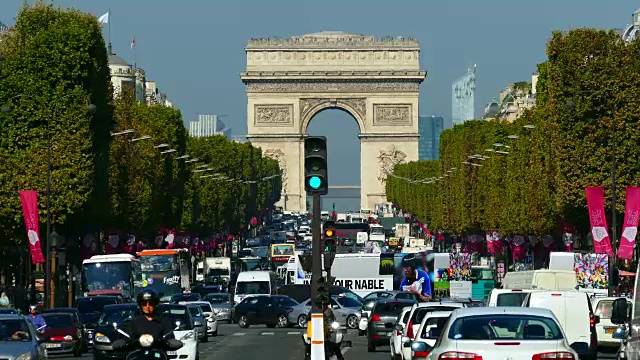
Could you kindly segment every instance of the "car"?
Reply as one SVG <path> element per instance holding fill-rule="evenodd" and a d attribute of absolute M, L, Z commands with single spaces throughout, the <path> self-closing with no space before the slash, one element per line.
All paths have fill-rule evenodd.
<path fill-rule="evenodd" d="M 191 305 L 191 303 L 187 303 L 181 302 L 180 304 L 187 306 L 190 312 L 193 319 L 196 330 L 198 335 L 198 339 L 202 342 L 208 342 L 208 336 L 206 327 L 206 323 L 205 316 L 201 309 L 198 305 Z"/>
<path fill-rule="evenodd" d="M 49 309 L 44 309 L 43 312 L 44 314 L 51 313 L 68 313 L 72 314 L 75 318 L 77 323 L 80 324 L 80 329 L 82 333 L 82 348 L 83 353 L 88 352 L 87 337 L 87 333 L 86 326 L 82 323 L 82 318 L 78 309 L 74 308 L 53 308 Z"/>
<path fill-rule="evenodd" d="M 403 345 L 411 348 L 412 360 L 435 359 L 454 359 L 458 358 L 473 359 L 508 359 L 512 358 L 533 359 L 553 359 L 578 360 L 578 354 L 570 346 L 561 325 L 551 310 L 540 308 L 514 307 L 470 307 L 453 310 L 449 319 L 443 327 L 433 347 L 424 342 L 418 341 L 411 342 L 407 336 L 402 339 Z"/>
<path fill-rule="evenodd" d="M 231 295 L 228 293 L 212 293 L 205 296 L 204 300 L 210 303 L 212 307 L 217 320 L 220 321 L 226 321 L 230 323 L 232 322 L 232 318 L 231 313 L 232 313 L 233 305 L 231 302 Z"/>
<path fill-rule="evenodd" d="M 596 324 L 597 334 L 597 345 L 600 347 L 604 347 L 615 348 L 620 346 L 620 340 L 613 338 L 613 334 L 619 326 L 612 323 L 611 320 L 613 301 L 617 299 L 616 297 L 596 297 L 591 300 L 595 316 L 599 316 L 600 322 Z M 630 300 L 628 300 L 628 305 L 630 309 L 632 305 Z"/>
<path fill-rule="evenodd" d="M 218 323 L 217 319 L 214 314 L 214 311 L 210 303 L 206 301 L 200 301 L 198 302 L 192 302 L 187 304 L 197 306 L 202 310 L 202 312 L 204 315 L 204 319 L 206 323 L 206 332 L 208 336 L 218 336 Z"/>
<path fill-rule="evenodd" d="M 162 318 L 167 319 L 176 326 L 174 333 L 175 338 L 183 342 L 183 346 L 179 349 L 175 351 L 167 351 L 167 355 L 169 359 L 192 360 L 198 359 L 198 346 L 199 342 L 193 319 L 189 310 L 186 305 L 172 304 L 159 304 L 158 311 Z"/>
<path fill-rule="evenodd" d="M 0 358 L 5 359 L 22 359 L 47 360 L 47 351 L 45 347 L 44 339 L 40 338 L 30 322 L 26 320 L 24 316 L 17 314 L 0 314 Z"/>
<path fill-rule="evenodd" d="M 394 327 L 398 318 L 402 313 L 405 307 L 413 305 L 414 300 L 379 299 L 375 304 L 372 310 L 367 326 L 367 351 L 374 352 L 377 346 L 386 345 L 390 344 L 390 339 L 395 330 Z"/>
<path fill-rule="evenodd" d="M 286 296 L 278 295 L 271 296 L 263 295 L 258 295 L 245 298 L 235 307 L 233 315 L 235 321 L 241 328 L 246 328 L 252 325 L 263 324 L 270 328 L 278 327 L 283 328 L 289 325 L 288 315 L 298 303 L 294 300 Z"/>
<path fill-rule="evenodd" d="M 201 301 L 202 299 L 201 295 L 198 293 L 191 292 L 187 293 L 181 293 L 175 294 L 171 296 L 171 301 L 169 301 L 173 304 L 177 304 L 181 302 L 186 302 Z"/>
<path fill-rule="evenodd" d="M 414 342 L 423 342 L 432 347 L 434 346 L 445 324 L 448 320 L 451 314 L 451 311 L 437 311 L 426 314 L 421 323 L 418 331 L 414 340 Z M 403 360 L 413 360 L 412 358 L 414 354 L 409 352 L 408 357 Z"/>
<path fill-rule="evenodd" d="M 102 314 L 95 328 L 95 332 L 93 356 L 93 360 L 124 360 L 130 351 L 115 351 L 112 346 L 112 342 L 125 337 L 121 334 L 112 326 L 115 322 L 119 328 L 125 328 L 126 324 L 141 313 L 138 305 L 134 303 L 127 304 L 120 304 L 108 305 L 103 308 Z"/>
<path fill-rule="evenodd" d="M 41 315 L 44 319 L 46 324 L 44 335 L 46 344 L 45 345 L 48 355 L 64 355 L 71 354 L 75 357 L 81 356 L 83 351 L 83 341 L 82 337 L 81 326 L 74 315 L 70 313 L 45 313 Z"/>
<path fill-rule="evenodd" d="M 80 298 L 76 301 L 76 306 L 81 317 L 82 323 L 85 328 L 86 344 L 91 348 L 94 344 L 94 338 L 95 328 L 102 313 L 103 308 L 107 305 L 118 304 L 122 302 L 122 298 L 118 296 L 93 296 Z"/>
<path fill-rule="evenodd" d="M 402 345 L 401 343 L 402 333 L 405 325 L 407 324 L 412 307 L 408 306 L 404 307 L 394 326 L 394 330 L 395 330 L 390 338 L 390 350 L 392 359 L 400 359 L 402 356 L 402 351 L 401 353 Z"/>

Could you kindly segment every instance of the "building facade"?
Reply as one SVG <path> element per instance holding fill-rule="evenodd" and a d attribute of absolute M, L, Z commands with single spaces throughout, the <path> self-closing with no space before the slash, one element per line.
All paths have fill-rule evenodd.
<path fill-rule="evenodd" d="M 475 113 L 474 109 L 475 103 L 476 75 L 476 67 L 475 65 L 468 69 L 467 73 L 452 83 L 452 121 L 453 125 L 461 124 L 469 120 L 473 120 L 475 117 Z"/>
<path fill-rule="evenodd" d="M 231 129 L 224 124 L 220 119 L 218 115 L 210 114 L 202 114 L 198 116 L 198 121 L 189 121 L 189 135 L 192 137 L 206 137 L 218 135 L 223 135 L 228 138 L 231 136 L 230 131 Z"/>
<path fill-rule="evenodd" d="M 444 122 L 443 117 L 433 116 L 424 117 L 420 116 L 418 125 L 420 136 L 418 147 L 419 160 L 439 160 L 439 153 L 440 135 L 444 128 Z"/>
<path fill-rule="evenodd" d="M 510 122 L 514 121 L 523 114 L 525 110 L 529 109 L 535 106 L 536 98 L 536 89 L 538 77 L 538 73 L 532 73 L 531 82 L 522 82 L 512 83 L 499 93 L 499 100 L 493 99 L 485 108 L 483 119 L 494 119 L 496 118 Z"/>

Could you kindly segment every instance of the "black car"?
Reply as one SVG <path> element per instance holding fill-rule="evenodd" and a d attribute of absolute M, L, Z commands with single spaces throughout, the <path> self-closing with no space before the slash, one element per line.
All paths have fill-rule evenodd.
<path fill-rule="evenodd" d="M 416 300 L 394 299 L 380 299 L 375 302 L 368 321 L 367 330 L 367 348 L 369 352 L 375 351 L 377 346 L 389 346 L 391 334 L 395 331 L 394 327 L 398 317 L 401 313 L 403 308 L 414 304 Z"/>
<path fill-rule="evenodd" d="M 185 302 L 202 301 L 202 295 L 196 292 L 191 292 L 189 293 L 181 293 L 175 294 L 171 296 L 171 301 L 169 301 L 173 304 L 177 304 L 180 302 Z"/>
<path fill-rule="evenodd" d="M 87 332 L 86 327 L 82 321 L 82 317 L 78 309 L 74 308 L 54 308 L 48 309 L 43 310 L 43 314 L 54 313 L 69 313 L 73 315 L 76 322 L 79 326 L 80 331 L 82 336 L 81 344 L 82 352 L 84 353 L 88 352 L 87 337 Z"/>
<path fill-rule="evenodd" d="M 92 296 L 90 297 L 85 297 L 77 299 L 76 307 L 80 315 L 85 328 L 86 338 L 88 346 L 90 347 L 94 345 L 94 338 L 95 328 L 102 314 L 102 311 L 105 306 L 119 304 L 121 301 L 121 297 L 115 296 Z"/>
<path fill-rule="evenodd" d="M 256 296 L 246 298 L 236 306 L 233 311 L 233 318 L 234 322 L 238 323 L 241 328 L 246 328 L 251 325 L 264 324 L 270 328 L 278 327 L 283 328 L 289 326 L 288 318 L 288 314 L 294 310 L 293 308 L 300 303 L 286 296 L 277 295 L 279 296 Z"/>
<path fill-rule="evenodd" d="M 102 314 L 95 328 L 95 332 L 93 358 L 95 360 L 116 360 L 125 359 L 129 352 L 127 351 L 122 352 L 118 351 L 114 352 L 112 345 L 111 347 L 112 342 L 124 337 L 113 327 L 113 323 L 117 323 L 119 328 L 126 329 L 128 323 L 136 316 L 140 313 L 138 305 L 134 303 L 128 303 L 126 304 L 107 305 L 102 309 Z"/>

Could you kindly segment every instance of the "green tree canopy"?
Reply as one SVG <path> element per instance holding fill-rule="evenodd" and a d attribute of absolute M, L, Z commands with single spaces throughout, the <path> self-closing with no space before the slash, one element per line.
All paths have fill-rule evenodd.
<path fill-rule="evenodd" d="M 52 180 L 51 211 L 53 222 L 70 230 L 85 225 L 97 226 L 108 217 L 108 207 L 96 205 L 107 203 L 107 183 L 109 132 L 112 124 L 110 77 L 105 47 L 100 26 L 92 15 L 72 10 L 65 10 L 38 3 L 32 6 L 26 5 L 17 16 L 15 29 L 3 35 L 0 51 L 5 58 L 0 68 L 0 107 L 7 106 L 10 112 L 0 114 L 0 162 L 3 166 L 0 176 L 0 226 L 4 237 L 25 237 L 18 191 L 24 189 L 47 190 L 47 135 L 51 135 L 52 149 Z M 45 205 L 46 201 L 45 192 L 41 192 L 39 204 L 42 223 L 46 218 Z M 96 106 L 95 114 L 87 114 L 87 108 L 90 103 Z"/>

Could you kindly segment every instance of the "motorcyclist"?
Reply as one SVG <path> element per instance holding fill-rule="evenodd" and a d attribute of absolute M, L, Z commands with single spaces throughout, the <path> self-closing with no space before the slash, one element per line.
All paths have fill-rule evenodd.
<path fill-rule="evenodd" d="M 335 355 L 338 360 L 343 360 L 344 358 L 341 351 L 339 343 L 334 342 L 330 341 L 331 339 L 331 326 L 336 320 L 335 314 L 334 314 L 331 306 L 326 302 L 323 306 L 323 319 L 325 334 L 325 340 L 326 348 Z"/>
<path fill-rule="evenodd" d="M 42 334 L 46 329 L 46 323 L 44 318 L 42 315 L 38 314 L 38 310 L 36 305 L 31 305 L 29 308 L 29 314 L 26 318 L 33 326 L 38 332 Z"/>
<path fill-rule="evenodd" d="M 157 311 L 159 303 L 159 297 L 157 293 L 150 289 L 145 289 L 137 295 L 136 301 L 142 313 L 133 318 L 129 325 L 130 340 L 121 342 L 114 344 L 114 348 L 121 348 L 129 346 L 137 346 L 140 336 L 147 334 L 153 336 L 154 342 L 153 347 L 166 348 L 165 344 L 176 342 L 173 333 L 173 326 L 169 321 L 160 317 Z"/>

